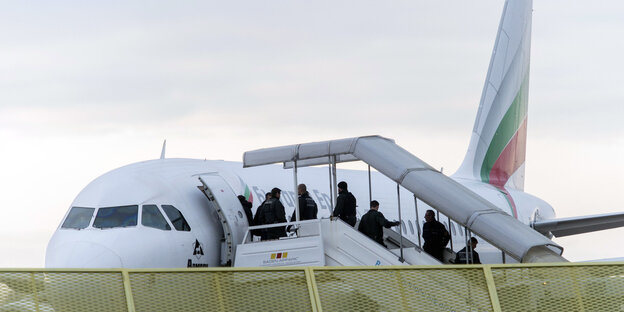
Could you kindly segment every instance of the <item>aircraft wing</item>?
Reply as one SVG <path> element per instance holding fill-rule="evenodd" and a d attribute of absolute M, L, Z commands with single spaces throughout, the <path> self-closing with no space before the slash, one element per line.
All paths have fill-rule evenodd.
<path fill-rule="evenodd" d="M 620 227 L 624 227 L 624 212 L 617 213 L 614 213 L 576 217 L 553 219 L 534 222 L 532 226 L 536 230 L 541 233 L 548 236 L 549 232 L 556 237 L 560 237 L 584 233 Z"/>
<path fill-rule="evenodd" d="M 592 260 L 582 261 L 580 262 L 622 262 L 624 261 L 624 257 L 619 257 L 617 258 L 612 258 L 596 259 Z"/>

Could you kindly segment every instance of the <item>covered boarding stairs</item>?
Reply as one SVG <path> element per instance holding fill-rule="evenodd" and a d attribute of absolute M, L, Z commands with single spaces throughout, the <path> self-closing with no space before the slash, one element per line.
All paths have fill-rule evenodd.
<path fill-rule="evenodd" d="M 295 191 L 297 186 L 297 168 L 318 165 L 329 165 L 331 190 L 331 196 L 334 203 L 337 192 L 336 171 L 336 163 L 360 160 L 397 183 L 397 196 L 401 185 L 421 200 L 487 241 L 491 244 L 520 262 L 562 262 L 567 261 L 561 256 L 562 247 L 504 212 L 491 203 L 440 172 L 396 144 L 393 140 L 379 136 L 364 136 L 351 138 L 274 147 L 245 152 L 243 158 L 243 167 L 249 167 L 282 163 L 285 169 L 292 168 Z M 326 220 L 299 221 L 298 208 L 296 208 L 296 224 L 300 224 L 298 239 L 282 239 L 274 241 L 246 243 L 237 246 L 235 266 L 243 266 L 242 257 L 267 259 L 265 265 L 311 265 L 287 260 L 299 257 L 285 250 L 289 248 L 299 248 L 295 242 L 306 240 L 317 242 L 309 244 L 311 250 L 316 248 L 317 259 L 324 265 L 353 265 L 362 263 L 334 261 L 331 250 L 346 251 L 352 245 L 360 244 L 370 250 L 378 251 L 378 247 L 382 249 L 376 256 L 394 256 L 398 262 L 377 264 L 398 264 L 406 262 L 410 264 L 431 264 L 431 260 L 438 262 L 416 248 L 404 248 L 404 237 L 400 234 L 399 250 L 398 255 L 371 240 L 347 225 L 338 221 Z M 352 239 L 359 235 L 366 240 Z M 342 239 L 328 239 L 337 235 Z M 399 219 L 401 219 L 401 210 L 399 202 Z M 278 225 L 266 225 L 270 227 Z"/>

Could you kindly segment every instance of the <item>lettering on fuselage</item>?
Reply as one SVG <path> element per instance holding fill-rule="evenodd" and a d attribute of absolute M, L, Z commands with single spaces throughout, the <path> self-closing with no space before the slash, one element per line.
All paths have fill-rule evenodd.
<path fill-rule="evenodd" d="M 195 263 L 190 259 L 189 258 L 187 262 L 187 266 L 188 268 L 197 267 L 209 267 L 209 264 L 207 263 Z"/>

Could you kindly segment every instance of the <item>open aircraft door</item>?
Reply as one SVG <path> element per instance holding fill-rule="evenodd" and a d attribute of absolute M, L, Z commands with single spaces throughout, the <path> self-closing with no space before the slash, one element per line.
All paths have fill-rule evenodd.
<path fill-rule="evenodd" d="M 236 246 L 242 242 L 248 225 L 242 206 L 236 194 L 225 180 L 220 176 L 216 174 L 203 174 L 198 177 L 202 185 L 197 187 L 205 194 L 208 199 L 210 208 L 216 212 L 222 225 L 224 237 L 222 239 L 221 258 L 220 256 L 221 265 L 228 266 L 234 264 L 234 256 L 236 253 Z"/>

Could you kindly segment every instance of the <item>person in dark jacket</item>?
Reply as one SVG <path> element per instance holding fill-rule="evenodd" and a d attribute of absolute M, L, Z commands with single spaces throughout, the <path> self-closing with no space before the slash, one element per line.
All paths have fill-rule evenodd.
<path fill-rule="evenodd" d="M 337 199 L 336 206 L 333 212 L 333 217 L 338 217 L 353 227 L 356 223 L 356 199 L 352 193 L 348 192 L 347 185 L 346 181 L 342 181 L 338 183 L 338 195 Z"/>
<path fill-rule="evenodd" d="M 271 193 L 269 192 L 265 194 L 265 200 L 260 204 L 256 210 L 256 212 L 253 219 L 253 224 L 256 225 L 262 225 L 261 222 L 263 222 L 259 219 L 263 216 L 263 212 L 262 212 L 264 205 L 268 202 L 271 197 Z M 266 229 L 256 229 L 251 231 L 252 236 L 253 235 L 262 237 L 262 232 L 266 231 Z"/>
<path fill-rule="evenodd" d="M 254 221 L 257 225 L 261 225 L 281 223 L 285 223 L 286 221 L 284 207 L 280 201 L 281 191 L 279 188 L 273 188 L 271 192 L 271 198 L 258 208 Z M 261 240 L 265 240 L 276 239 L 287 236 L 285 227 L 273 227 L 275 228 L 261 229 Z"/>
<path fill-rule="evenodd" d="M 370 204 L 370 209 L 367 213 L 363 215 L 358 226 L 358 230 L 373 240 L 387 248 L 387 247 L 383 242 L 383 227 L 389 228 L 393 226 L 399 225 L 400 222 L 396 221 L 392 222 L 388 221 L 381 212 L 378 211 L 379 207 L 379 203 L 374 199 Z"/>
<path fill-rule="evenodd" d="M 445 240 L 450 236 L 444 225 L 435 219 L 435 214 L 433 210 L 427 210 L 425 217 L 426 222 L 423 226 L 423 232 L 422 236 L 424 240 L 423 250 L 440 261 L 443 262 L 443 251 L 446 245 Z"/>
<path fill-rule="evenodd" d="M 300 220 L 306 220 L 317 219 L 317 214 L 318 210 L 317 205 L 314 200 L 310 197 L 309 193 L 305 184 L 299 184 L 297 190 L 298 188 L 298 193 L 299 197 L 298 199 L 300 216 Z M 291 222 L 296 221 L 296 212 L 294 210 L 290 220 Z"/>
<path fill-rule="evenodd" d="M 457 252 L 454 264 L 481 264 L 480 260 L 479 255 L 475 250 L 476 247 L 478 242 L 476 238 L 471 236 L 470 241 L 470 245 L 471 249 L 469 250 L 472 252 L 466 252 L 466 247 L 465 247 L 458 252 Z"/>
<path fill-rule="evenodd" d="M 248 201 L 247 200 L 243 195 L 238 195 L 238 198 L 242 206 L 246 216 L 248 223 L 249 226 L 253 226 L 253 218 L 251 209 L 252 207 L 252 203 Z"/>

